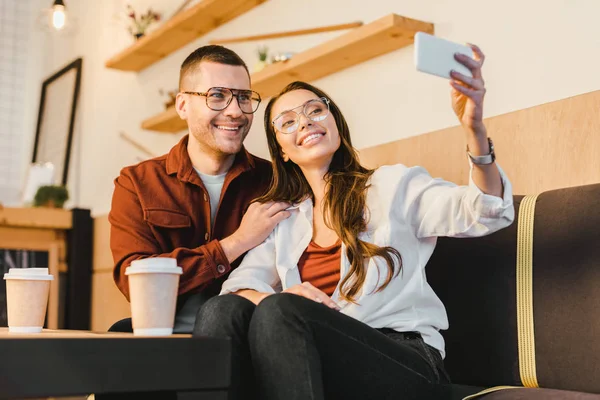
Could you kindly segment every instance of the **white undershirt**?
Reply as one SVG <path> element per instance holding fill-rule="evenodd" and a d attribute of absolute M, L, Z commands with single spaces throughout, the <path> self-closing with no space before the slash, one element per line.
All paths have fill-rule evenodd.
<path fill-rule="evenodd" d="M 210 201 L 210 218 L 211 222 L 210 226 L 213 227 L 216 214 L 222 189 L 224 184 L 226 173 L 219 175 L 210 175 L 204 174 L 194 167 L 204 184 L 208 192 Z"/>
<path fill-rule="evenodd" d="M 175 321 L 174 332 L 179 333 L 190 333 L 193 329 L 197 313 L 203 302 L 203 296 L 201 292 L 190 297 L 176 315 Z M 211 175 L 203 174 L 194 167 L 204 184 L 208 192 L 210 203 L 210 226 L 213 227 L 217 209 L 222 189 L 224 184 L 226 173 L 219 175 Z"/>

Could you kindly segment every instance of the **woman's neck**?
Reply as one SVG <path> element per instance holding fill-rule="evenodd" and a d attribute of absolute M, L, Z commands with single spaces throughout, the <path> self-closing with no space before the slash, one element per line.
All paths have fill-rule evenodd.
<path fill-rule="evenodd" d="M 317 168 L 303 169 L 303 173 L 308 183 L 312 190 L 314 197 L 314 207 L 320 206 L 325 196 L 326 186 L 325 175 L 328 171 L 328 167 L 323 167 L 321 168 Z"/>

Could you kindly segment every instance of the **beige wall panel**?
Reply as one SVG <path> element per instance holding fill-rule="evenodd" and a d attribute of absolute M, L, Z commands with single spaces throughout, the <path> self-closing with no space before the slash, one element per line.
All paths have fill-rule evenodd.
<path fill-rule="evenodd" d="M 113 280 L 111 272 L 97 272 L 93 274 L 92 283 L 92 290 L 91 331 L 106 331 L 112 324 L 121 319 L 131 317 L 129 304 L 125 298 L 117 288 Z"/>
<path fill-rule="evenodd" d="M 487 119 L 488 134 L 494 141 L 499 164 L 506 172 L 513 185 L 515 194 L 526 194 L 566 187 L 600 182 L 600 91 L 581 95 Z M 409 166 L 420 165 L 428 169 L 432 176 L 440 177 L 464 185 L 468 179 L 468 162 L 466 158 L 464 133 L 459 126 L 441 130 L 360 150 L 361 161 L 370 167 L 396 163 L 401 163 Z"/>
<path fill-rule="evenodd" d="M 94 218 L 94 233 L 93 256 L 93 271 L 112 271 L 113 265 L 113 260 L 109 242 L 110 238 L 110 226 L 107 215 L 103 215 Z"/>

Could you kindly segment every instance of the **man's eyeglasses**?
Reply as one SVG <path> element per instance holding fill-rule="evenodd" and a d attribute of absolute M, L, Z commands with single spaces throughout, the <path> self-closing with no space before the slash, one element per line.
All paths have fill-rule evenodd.
<path fill-rule="evenodd" d="M 324 120 L 329 114 L 329 99 L 322 97 L 318 99 L 313 99 L 308 101 L 302 105 L 290 110 L 285 111 L 279 114 L 272 122 L 273 126 L 279 131 L 283 133 L 290 134 L 294 132 L 298 129 L 299 125 L 300 114 L 304 114 L 309 119 L 316 122 Z M 302 107 L 300 113 L 294 110 Z"/>
<path fill-rule="evenodd" d="M 220 111 L 226 109 L 230 104 L 235 95 L 239 106 L 242 112 L 246 114 L 251 114 L 256 112 L 261 101 L 261 97 L 257 92 L 250 90 L 244 90 L 232 89 L 221 87 L 214 87 L 205 92 L 199 92 L 185 91 L 181 93 L 206 97 L 206 103 L 207 107 L 214 111 Z"/>

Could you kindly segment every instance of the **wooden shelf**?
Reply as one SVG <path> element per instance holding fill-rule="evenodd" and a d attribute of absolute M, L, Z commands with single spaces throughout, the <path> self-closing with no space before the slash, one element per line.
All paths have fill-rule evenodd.
<path fill-rule="evenodd" d="M 41 228 L 67 230 L 72 228 L 72 211 L 63 209 L 56 209 L 41 207 L 35 208 L 0 208 L 0 226 L 6 226 L 28 228 Z"/>
<path fill-rule="evenodd" d="M 292 81 L 299 80 L 310 82 L 376 57 L 412 44 L 414 40 L 414 35 L 419 31 L 430 33 L 434 32 L 433 24 L 407 18 L 395 14 L 391 14 L 386 16 L 303 52 L 295 55 L 288 61 L 269 65 L 262 70 L 252 75 L 252 88 L 260 93 L 263 99 L 271 97 Z M 143 122 L 142 128 L 165 132 L 177 132 L 186 129 L 186 124 L 178 116 L 173 107 L 166 111 Z"/>
<path fill-rule="evenodd" d="M 131 46 L 113 57 L 106 62 L 106 67 L 127 71 L 139 71 L 162 59 L 192 41 L 266 1 L 267 0 L 202 0 L 200 3 L 178 14 L 166 22 L 156 30 L 138 40 Z"/>
<path fill-rule="evenodd" d="M 293 81 L 298 80 L 309 82 L 323 77 L 395 50 L 410 45 L 414 42 L 414 36 L 418 30 L 433 34 L 433 24 L 407 18 L 394 14 L 386 16 L 301 53 L 295 55 L 288 61 L 269 65 L 262 70 L 252 76 L 252 89 L 259 92 L 263 98 L 267 98 L 279 92 L 284 86 Z"/>
<path fill-rule="evenodd" d="M 174 106 L 172 106 L 165 111 L 150 118 L 143 121 L 142 124 L 142 129 L 168 133 L 175 133 L 186 129 L 187 127 L 186 121 L 182 120 L 177 113 Z"/>

